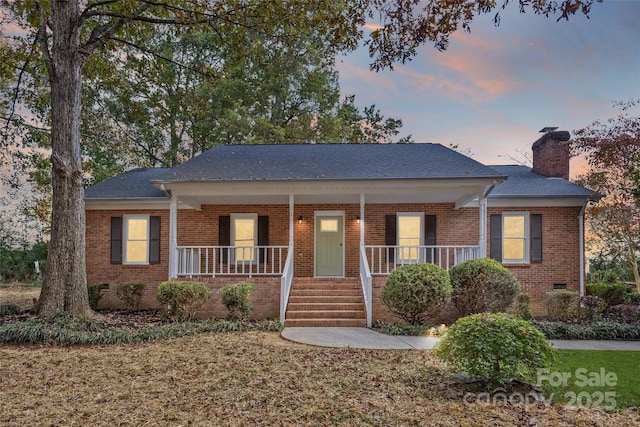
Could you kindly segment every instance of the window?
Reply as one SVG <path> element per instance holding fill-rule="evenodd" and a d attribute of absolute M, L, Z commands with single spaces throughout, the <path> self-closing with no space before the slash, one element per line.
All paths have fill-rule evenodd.
<path fill-rule="evenodd" d="M 542 245 L 542 215 L 538 214 L 531 214 L 527 212 L 506 212 L 501 214 L 495 214 L 490 216 L 490 227 L 491 241 L 490 254 L 491 258 L 507 263 L 541 263 L 543 254 Z"/>
<path fill-rule="evenodd" d="M 424 233 L 423 229 L 424 223 L 424 213 L 397 213 L 397 245 L 401 247 L 399 251 L 398 261 L 403 262 L 416 262 L 420 260 L 420 250 L 419 246 L 423 245 L 423 239 Z"/>
<path fill-rule="evenodd" d="M 524 213 L 504 213 L 502 219 L 503 235 L 503 242 L 502 246 L 503 250 L 502 257 L 503 261 L 509 263 L 525 263 L 529 261 L 529 254 L 527 242 L 529 237 L 528 234 L 529 227 L 528 222 L 528 214 Z"/>
<path fill-rule="evenodd" d="M 237 262 L 251 262 L 255 261 L 255 250 L 252 248 L 256 246 L 257 228 L 257 214 L 233 214 L 231 217 L 231 245 L 235 246 L 234 255 L 234 260 Z"/>
<path fill-rule="evenodd" d="M 124 215 L 124 237 L 123 260 L 123 264 L 149 264 L 148 254 L 149 242 L 149 222 L 149 215 Z"/>
<path fill-rule="evenodd" d="M 160 263 L 160 232 L 161 218 L 158 216 L 151 216 L 147 214 L 139 214 L 137 215 L 128 215 L 111 217 L 111 241 L 110 256 L 112 264 L 130 264 L 135 265 L 156 264 Z"/>

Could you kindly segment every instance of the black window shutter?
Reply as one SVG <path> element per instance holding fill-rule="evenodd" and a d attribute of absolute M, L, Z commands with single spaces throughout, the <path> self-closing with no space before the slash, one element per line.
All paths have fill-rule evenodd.
<path fill-rule="evenodd" d="M 436 215 L 425 215 L 425 231 L 424 244 L 430 246 L 436 245 Z M 427 262 L 435 263 L 435 252 L 432 258 L 432 250 L 428 248 L 426 251 L 426 257 L 424 261 Z"/>
<path fill-rule="evenodd" d="M 231 246 L 231 223 L 230 216 L 219 216 L 219 246 Z M 229 253 L 230 249 L 226 248 L 222 250 L 222 262 L 226 263 L 229 259 Z"/>
<path fill-rule="evenodd" d="M 495 215 L 490 215 L 490 257 L 498 261 L 502 261 L 502 215 L 498 214 L 493 214 Z"/>
<path fill-rule="evenodd" d="M 149 252 L 149 264 L 160 264 L 160 232 L 161 216 L 150 216 L 150 229 Z"/>
<path fill-rule="evenodd" d="M 111 242 L 110 253 L 110 262 L 113 264 L 122 264 L 122 230 L 122 217 L 111 217 L 111 233 L 110 238 Z"/>
<path fill-rule="evenodd" d="M 530 217 L 530 235 L 531 239 L 530 252 L 530 261 L 533 263 L 542 263 L 542 214 L 531 214 Z"/>
<path fill-rule="evenodd" d="M 257 246 L 269 246 L 269 216 L 258 216 L 258 227 Z M 267 263 L 268 261 L 269 252 L 267 248 L 261 248 L 259 255 L 259 260 L 264 263 Z"/>
<path fill-rule="evenodd" d="M 397 225 L 396 214 L 390 215 L 385 215 L 385 245 L 392 246 L 397 245 Z M 393 262 L 395 259 L 395 249 L 389 249 L 388 260 L 386 261 Z"/>

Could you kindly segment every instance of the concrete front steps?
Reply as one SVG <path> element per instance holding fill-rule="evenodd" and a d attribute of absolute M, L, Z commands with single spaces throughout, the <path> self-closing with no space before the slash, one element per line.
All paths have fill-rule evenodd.
<path fill-rule="evenodd" d="M 318 327 L 322 326 L 359 327 L 366 325 L 366 314 L 361 286 L 359 278 L 333 278 L 329 279 L 313 278 L 294 278 L 285 317 L 285 325 L 289 327 Z"/>

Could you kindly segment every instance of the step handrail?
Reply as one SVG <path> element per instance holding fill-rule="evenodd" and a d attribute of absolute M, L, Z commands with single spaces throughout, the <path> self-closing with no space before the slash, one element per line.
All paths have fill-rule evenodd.
<path fill-rule="evenodd" d="M 363 293 L 365 305 L 366 313 L 366 322 L 368 328 L 372 327 L 372 276 L 368 264 L 366 250 L 364 246 L 360 246 L 360 277 Z"/>

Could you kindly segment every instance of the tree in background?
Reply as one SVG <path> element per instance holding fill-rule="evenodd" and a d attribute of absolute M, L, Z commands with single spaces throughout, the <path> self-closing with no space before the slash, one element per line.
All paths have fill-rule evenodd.
<path fill-rule="evenodd" d="M 144 0 L 81 2 L 77 0 L 54 0 L 50 1 L 18 0 L 2 2 L 0 30 L 7 41 L 1 48 L 10 70 L 0 70 L 0 76 L 12 79 L 12 84 L 0 84 L 6 88 L 2 112 L 6 117 L 7 128 L 14 124 L 16 105 L 30 106 L 49 101 L 51 107 L 31 111 L 48 111 L 47 117 L 38 117 L 50 130 L 52 201 L 51 239 L 42 292 L 37 307 L 38 314 L 50 316 L 58 312 L 91 315 L 86 287 L 85 242 L 85 224 L 81 134 L 83 70 L 96 52 L 114 50 L 116 46 L 140 43 L 141 52 L 147 51 L 145 34 L 152 28 L 165 29 L 167 35 L 181 35 L 205 26 L 218 30 L 226 26 L 247 28 L 277 44 L 297 40 L 300 33 L 311 31 L 324 37 L 337 51 L 354 49 L 362 36 L 362 28 L 368 18 L 376 16 L 381 25 L 367 41 L 375 70 L 390 68 L 395 61 L 403 63 L 415 55 L 417 46 L 430 42 L 440 49 L 446 48 L 449 35 L 461 27 L 467 31 L 474 16 L 491 12 L 497 7 L 494 0 L 444 2 L 435 0 L 424 3 L 417 0 L 390 3 L 384 0 L 336 2 L 329 0 L 305 1 L 301 0 L 248 2 L 231 0 L 208 2 L 195 0 L 161 3 Z M 575 1 L 518 0 L 521 9 L 530 8 L 537 14 L 547 15 L 558 13 L 565 18 L 578 11 L 588 13 L 593 0 Z M 7 129 L 2 141 L 8 144 L 10 134 Z M 23 92 L 25 87 L 45 90 Z M 238 40 L 227 40 L 229 47 Z"/>
<path fill-rule="evenodd" d="M 629 110 L 639 104 L 640 100 L 615 103 L 621 109 L 620 114 L 604 122 L 596 121 L 586 127 L 575 132 L 571 143 L 574 154 L 585 154 L 590 169 L 578 179 L 580 183 L 605 196 L 597 203 L 589 206 L 586 213 L 591 235 L 590 242 L 600 248 L 599 258 L 616 259 L 623 259 L 633 273 L 636 288 L 640 291 L 640 274 L 638 270 L 638 262 L 640 249 L 640 117 L 630 115 Z"/>

